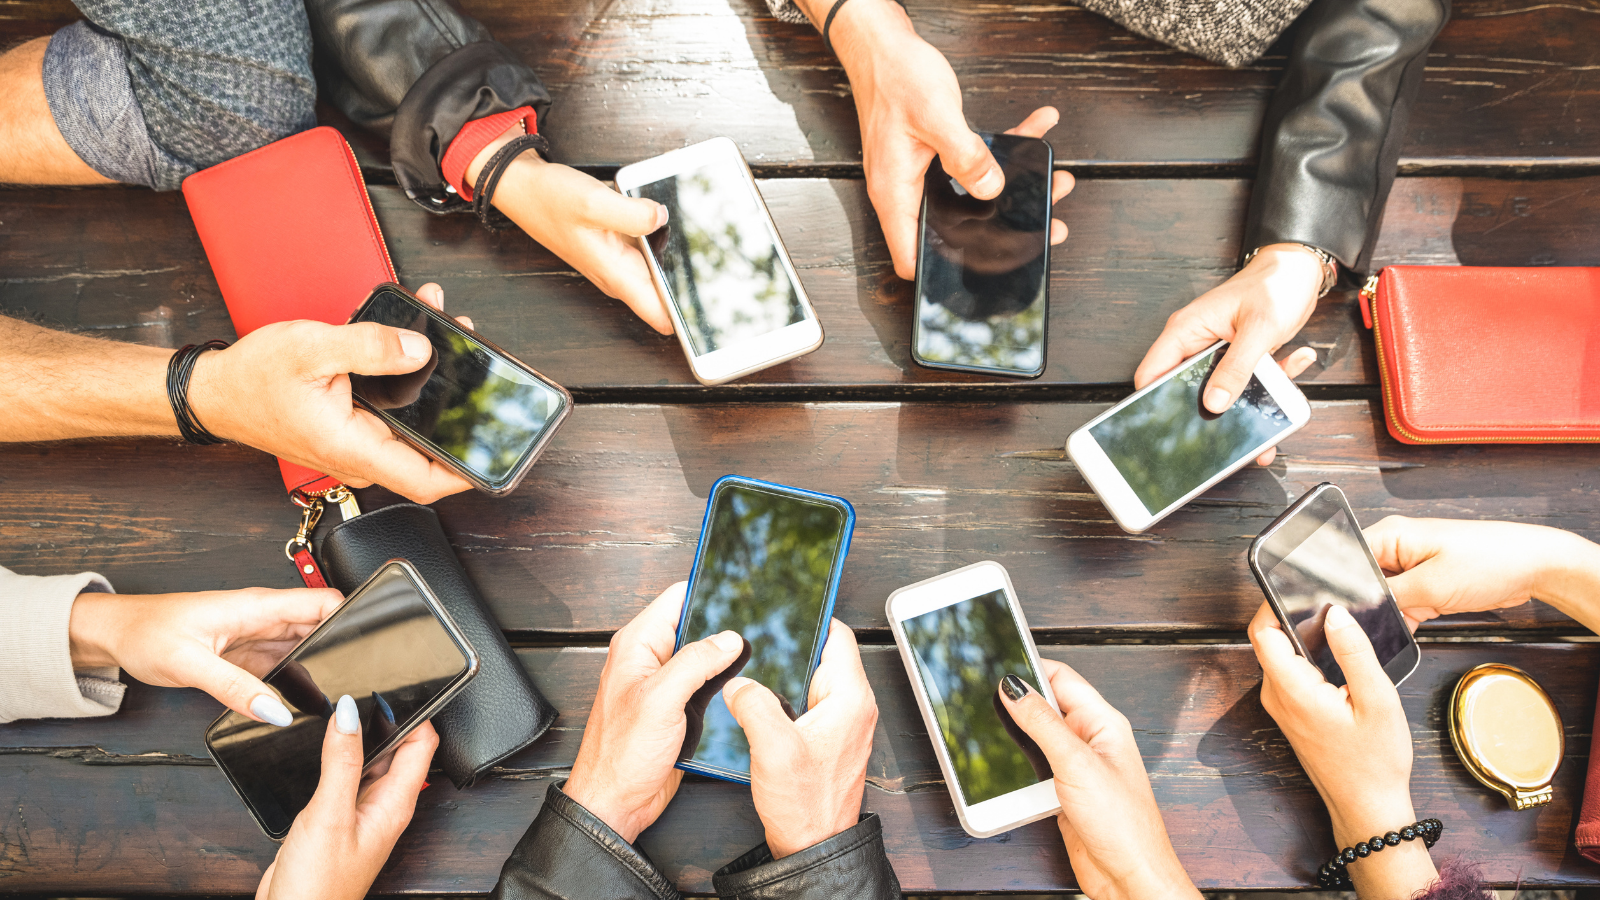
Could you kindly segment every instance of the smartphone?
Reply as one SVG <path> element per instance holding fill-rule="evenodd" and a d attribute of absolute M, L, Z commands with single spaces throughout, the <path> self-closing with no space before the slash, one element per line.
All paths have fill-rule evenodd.
<path fill-rule="evenodd" d="M 1269 356 L 1263 356 L 1241 396 L 1222 414 L 1211 414 L 1200 402 L 1209 378 L 1229 345 L 1220 341 L 1070 434 L 1066 452 L 1121 528 L 1130 533 L 1142 532 L 1304 426 L 1311 416 L 1307 399 Z"/>
<path fill-rule="evenodd" d="M 926 172 L 916 273 L 913 359 L 922 366 L 1030 378 L 1038 377 L 1045 369 L 1048 306 L 1049 238 L 1051 219 L 1052 147 L 1042 139 L 1012 135 L 981 134 L 1005 176 L 1005 187 L 997 199 L 977 200 L 947 174 L 936 157 Z"/>
<path fill-rule="evenodd" d="M 1253 541 L 1248 552 L 1249 565 L 1296 651 L 1317 666 L 1329 683 L 1344 686 L 1347 680 L 1323 638 L 1326 611 L 1334 605 L 1344 606 L 1365 631 L 1381 664 L 1393 683 L 1399 685 L 1417 668 L 1421 657 L 1419 649 L 1344 494 L 1335 484 L 1320 483 L 1295 502 Z"/>
<path fill-rule="evenodd" d="M 298 813 L 308 804 L 320 780 L 322 750 L 328 721 L 340 696 L 350 694 L 361 712 L 364 765 L 369 768 L 466 687 L 478 670 L 478 656 L 415 568 L 403 560 L 390 560 L 370 578 L 263 679 L 293 713 L 292 723 L 280 728 L 228 711 L 213 722 L 204 735 L 209 753 L 263 831 L 274 840 L 283 840 Z"/>
<path fill-rule="evenodd" d="M 794 719 L 807 709 L 810 684 L 828 634 L 838 584 L 853 532 L 855 510 L 842 498 L 728 474 L 713 484 L 677 633 L 676 649 L 729 629 L 741 633 L 747 644 L 742 657 L 690 701 L 688 732 L 677 765 L 682 770 L 749 784 L 750 761 L 748 741 L 723 701 L 720 688 L 738 674 L 752 679 L 772 690 Z"/>
<path fill-rule="evenodd" d="M 456 471 L 477 489 L 496 496 L 512 492 L 548 444 L 573 405 L 569 392 L 500 348 L 428 305 L 398 284 L 379 284 L 353 315 L 350 322 L 373 322 L 426 334 L 432 344 L 432 359 L 418 371 L 397 375 L 350 375 L 353 398 L 388 424 L 395 433 L 424 454 Z"/>
<path fill-rule="evenodd" d="M 1038 745 L 1015 725 L 998 696 L 999 681 L 1009 673 L 1023 679 L 1055 709 L 1056 704 L 1007 571 L 999 564 L 986 560 L 894 591 L 887 601 L 887 616 L 962 827 L 973 837 L 986 838 L 1054 814 L 1060 810 L 1049 763 Z"/>
<path fill-rule="evenodd" d="M 623 167 L 616 176 L 617 189 L 628 196 L 649 198 L 663 204 L 670 214 L 666 225 L 641 240 L 642 250 L 695 378 L 704 385 L 721 384 L 815 351 L 825 336 L 746 162 L 733 141 L 722 136 Z"/>

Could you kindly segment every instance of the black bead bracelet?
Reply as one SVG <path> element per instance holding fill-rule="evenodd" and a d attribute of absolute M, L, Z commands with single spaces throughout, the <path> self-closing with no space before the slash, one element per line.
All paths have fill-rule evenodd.
<path fill-rule="evenodd" d="M 1443 823 L 1435 818 L 1428 818 L 1402 828 L 1357 844 L 1341 851 L 1318 870 L 1317 879 L 1321 887 L 1331 889 L 1348 889 L 1353 886 L 1346 868 L 1355 861 L 1381 851 L 1386 847 L 1398 846 L 1402 841 L 1411 841 L 1419 838 L 1423 839 L 1427 848 L 1431 849 L 1442 835 Z"/>

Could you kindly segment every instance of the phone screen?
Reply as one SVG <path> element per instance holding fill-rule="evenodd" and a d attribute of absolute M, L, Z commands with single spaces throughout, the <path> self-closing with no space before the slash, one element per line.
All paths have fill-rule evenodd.
<path fill-rule="evenodd" d="M 1022 375 L 1040 375 L 1045 361 L 1047 310 L 1048 245 L 1051 215 L 1051 147 L 1041 139 L 983 134 L 1005 176 L 1005 186 L 999 197 L 985 202 L 969 195 L 934 159 L 925 176 L 922 240 L 918 261 L 915 347 L 918 361 L 940 365 L 1001 371 Z"/>
<path fill-rule="evenodd" d="M 727 630 L 739 632 L 749 644 L 749 658 L 740 671 L 725 672 L 720 683 L 741 674 L 771 689 L 795 717 L 806 710 L 811 675 L 826 637 L 835 587 L 847 548 L 851 523 L 847 505 L 841 500 L 808 497 L 742 482 L 724 482 L 714 494 L 680 629 L 678 647 Z M 693 712 L 684 757 L 716 771 L 747 776 L 750 766 L 748 741 L 717 690 L 699 698 L 704 710 L 697 740 Z"/>
<path fill-rule="evenodd" d="M 206 741 L 214 759 L 226 771 L 240 795 L 270 835 L 280 837 L 310 800 L 320 780 L 322 745 L 337 698 L 348 693 L 360 709 L 367 764 L 389 739 L 420 724 L 420 716 L 442 693 L 455 687 L 472 665 L 467 651 L 444 626 L 404 569 L 390 565 L 301 644 L 265 680 L 280 696 L 293 715 L 292 724 L 280 728 L 228 711 L 207 730 Z"/>
<path fill-rule="evenodd" d="M 1168 508 L 1220 472 L 1251 455 L 1259 446 L 1292 427 L 1290 419 L 1255 375 L 1233 405 L 1220 415 L 1210 413 L 1200 402 L 1206 383 L 1229 345 L 1223 344 L 1208 350 L 1126 406 L 1088 430 L 1146 509 L 1153 514 Z"/>
<path fill-rule="evenodd" d="M 1348 508 L 1329 492 L 1324 492 L 1281 526 L 1262 546 L 1256 555 L 1262 572 L 1306 655 L 1334 686 L 1347 683 L 1323 636 L 1326 611 L 1335 603 L 1347 609 L 1368 635 L 1380 664 L 1386 665 L 1414 642 L 1399 608 L 1390 595 L 1381 569 L 1371 556 L 1364 539 Z"/>
<path fill-rule="evenodd" d="M 420 301 L 392 289 L 382 289 L 365 304 L 353 320 L 413 330 L 427 336 L 434 347 L 430 362 L 413 373 L 380 376 L 351 374 L 352 391 L 364 401 L 456 461 L 494 488 L 511 482 L 567 405 L 564 395 L 471 336 L 426 314 Z"/>
<path fill-rule="evenodd" d="M 1052 777 L 1051 769 L 1037 745 L 1015 726 L 999 700 L 998 689 L 1002 677 L 1012 673 L 1040 691 L 1042 680 L 1029 661 L 1021 633 L 1004 591 L 997 590 L 903 620 L 901 626 L 957 779 L 956 787 L 968 806 L 1011 793 Z"/>
<path fill-rule="evenodd" d="M 767 217 L 737 161 L 712 163 L 627 190 L 628 195 L 656 200 L 668 209 L 668 223 L 646 238 L 646 244 L 660 270 L 696 355 L 700 357 L 803 321 L 806 316 L 797 287 L 790 278 Z"/>

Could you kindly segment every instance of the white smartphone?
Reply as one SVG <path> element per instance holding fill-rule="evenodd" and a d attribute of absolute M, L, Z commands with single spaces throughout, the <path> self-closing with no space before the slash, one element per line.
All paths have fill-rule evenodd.
<path fill-rule="evenodd" d="M 1053 708 L 1057 708 L 1006 569 L 987 560 L 896 590 L 887 601 L 888 618 L 963 829 L 975 838 L 987 838 L 1055 814 L 1060 809 L 1049 764 L 1040 748 L 1015 725 L 999 700 L 999 681 L 1010 673 L 1028 682 Z"/>
<path fill-rule="evenodd" d="M 621 168 L 615 178 L 617 189 L 628 196 L 650 198 L 668 207 L 668 224 L 639 240 L 657 288 L 666 306 L 695 378 L 704 385 L 721 384 L 814 351 L 822 345 L 825 335 L 748 167 L 733 140 L 721 136 Z"/>
<path fill-rule="evenodd" d="M 1310 420 L 1310 403 L 1269 355 L 1262 358 L 1242 395 L 1221 415 L 1209 412 L 1200 401 L 1210 376 L 1229 344 L 1220 341 L 1070 434 L 1065 450 L 1121 528 L 1131 533 L 1142 532 L 1304 426 Z"/>

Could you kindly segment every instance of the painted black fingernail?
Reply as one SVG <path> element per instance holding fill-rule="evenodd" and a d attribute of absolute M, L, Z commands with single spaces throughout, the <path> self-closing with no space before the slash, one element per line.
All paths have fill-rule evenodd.
<path fill-rule="evenodd" d="M 1001 689 L 1011 701 L 1017 701 L 1028 695 L 1030 688 L 1022 679 L 1012 674 L 1008 674 L 1001 680 Z"/>

